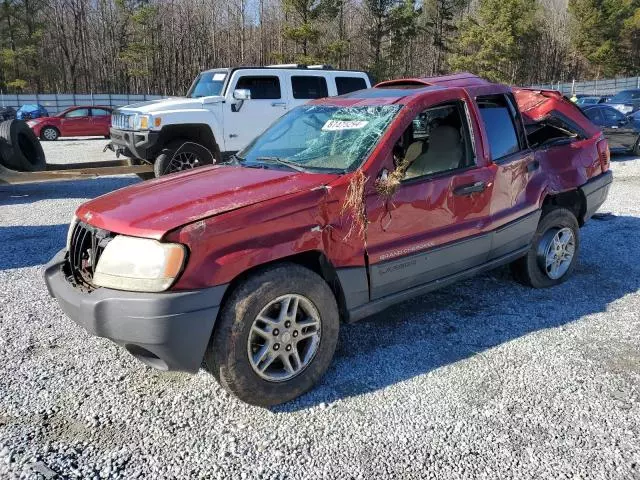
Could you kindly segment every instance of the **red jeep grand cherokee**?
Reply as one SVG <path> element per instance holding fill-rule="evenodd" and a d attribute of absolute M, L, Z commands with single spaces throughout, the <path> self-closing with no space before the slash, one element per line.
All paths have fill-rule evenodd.
<path fill-rule="evenodd" d="M 336 346 L 340 321 L 356 321 L 401 301 L 509 262 L 517 279 L 536 288 L 553 286 L 565 280 L 575 268 L 580 242 L 580 228 L 605 200 L 612 179 L 607 142 L 580 110 L 555 92 L 513 89 L 466 74 L 445 77 L 393 81 L 338 97 L 317 100 L 288 112 L 229 162 L 132 186 L 95 199 L 79 207 L 69 231 L 67 246 L 47 265 L 45 275 L 49 291 L 73 320 L 95 335 L 112 339 L 146 364 L 164 370 L 197 371 L 202 365 L 241 400 L 261 406 L 286 402 L 311 388 L 328 368 Z"/>

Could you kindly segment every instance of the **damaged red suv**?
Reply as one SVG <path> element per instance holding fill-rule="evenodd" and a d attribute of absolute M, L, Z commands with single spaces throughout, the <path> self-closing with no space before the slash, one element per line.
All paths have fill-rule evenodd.
<path fill-rule="evenodd" d="M 69 317 L 95 335 L 111 339 L 146 364 L 159 369 L 197 372 L 201 365 L 242 401 L 258 405 L 273 405 L 293 399 L 312 387 L 327 369 L 333 357 L 341 321 L 353 322 L 405 300 L 497 266 L 510 263 L 516 279 L 535 288 L 551 287 L 569 278 L 576 264 L 580 245 L 580 228 L 606 199 L 611 181 L 608 144 L 600 132 L 576 107 L 555 92 L 512 89 L 465 73 L 446 77 L 398 80 L 338 97 L 317 100 L 291 110 L 228 162 L 135 185 L 94 199 L 79 207 L 69 230 L 67 246 L 45 267 L 47 287 Z"/>

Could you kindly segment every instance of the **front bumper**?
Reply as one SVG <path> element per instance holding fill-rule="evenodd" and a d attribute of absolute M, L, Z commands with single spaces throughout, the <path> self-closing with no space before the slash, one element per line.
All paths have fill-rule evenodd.
<path fill-rule="evenodd" d="M 195 373 L 200 368 L 227 285 L 192 291 L 159 293 L 138 293 L 99 288 L 89 293 L 74 288 L 66 279 L 62 271 L 66 252 L 62 250 L 45 266 L 44 277 L 50 295 L 56 299 L 65 313 L 76 323 L 84 328 L 92 335 L 107 338 L 122 346 L 145 364 L 161 370 L 175 370 Z"/>
<path fill-rule="evenodd" d="M 585 184 L 581 188 L 586 200 L 586 209 L 584 217 L 584 221 L 588 220 L 600 207 L 606 200 L 613 178 L 612 172 L 610 170 L 591 179 Z"/>
<path fill-rule="evenodd" d="M 110 132 L 111 142 L 115 148 L 124 151 L 124 155 L 145 160 L 152 160 L 156 157 L 159 136 L 161 132 L 149 131 L 134 131 L 122 130 L 111 127 Z"/>

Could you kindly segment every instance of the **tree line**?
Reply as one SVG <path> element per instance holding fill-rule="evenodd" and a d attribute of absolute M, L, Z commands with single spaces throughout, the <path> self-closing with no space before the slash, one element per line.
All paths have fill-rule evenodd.
<path fill-rule="evenodd" d="M 0 0 L 0 89 L 6 92 L 43 92 L 82 93 L 97 92 L 183 94 L 199 70 L 216 67 L 284 63 L 329 64 L 339 68 L 368 70 L 376 80 L 407 76 L 425 76 L 467 70 L 495 81 L 523 84 L 640 74 L 640 0 Z"/>

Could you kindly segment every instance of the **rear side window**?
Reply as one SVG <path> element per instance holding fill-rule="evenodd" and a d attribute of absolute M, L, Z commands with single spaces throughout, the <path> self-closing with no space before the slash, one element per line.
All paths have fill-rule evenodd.
<path fill-rule="evenodd" d="M 281 91 L 279 78 L 275 76 L 244 76 L 239 79 L 235 88 L 238 89 L 246 89 L 250 90 L 252 99 L 281 99 Z"/>
<path fill-rule="evenodd" d="M 293 98 L 298 99 L 313 99 L 327 97 L 328 95 L 327 83 L 325 77 L 315 76 L 292 76 L 291 81 L 293 94 Z"/>
<path fill-rule="evenodd" d="M 512 109 L 505 97 L 501 95 L 486 97 L 478 97 L 477 102 L 484 124 L 490 147 L 492 159 L 495 161 L 519 151 L 520 147 Z"/>
<path fill-rule="evenodd" d="M 346 94 L 355 91 L 365 89 L 367 88 L 366 82 L 363 78 L 353 77 L 336 77 L 335 79 L 337 91 L 337 94 L 340 95 Z"/>

